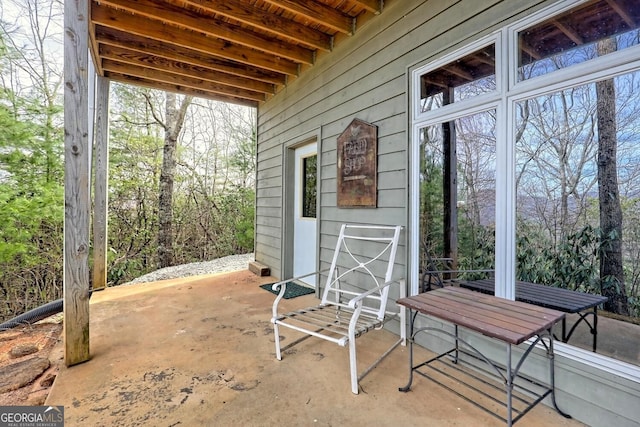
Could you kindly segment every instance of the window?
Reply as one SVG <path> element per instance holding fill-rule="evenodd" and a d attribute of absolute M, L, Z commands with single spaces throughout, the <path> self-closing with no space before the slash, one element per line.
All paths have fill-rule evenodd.
<path fill-rule="evenodd" d="M 524 80 L 549 73 L 559 69 L 575 65 L 612 52 L 603 47 L 603 42 L 607 40 L 617 46 L 616 50 L 621 50 L 639 44 L 638 30 L 640 26 L 640 3 L 634 0 L 619 0 L 613 1 L 599 0 L 590 1 L 524 29 L 518 33 L 518 80 Z"/>
<path fill-rule="evenodd" d="M 420 75 L 420 91 L 421 95 L 420 112 L 431 111 L 446 105 L 472 98 L 481 94 L 496 91 L 495 68 L 495 45 L 491 44 L 435 69 Z"/>
<path fill-rule="evenodd" d="M 302 160 L 302 177 L 303 181 L 302 186 L 302 216 L 305 218 L 316 218 L 317 194 L 317 155 L 305 157 Z"/>
<path fill-rule="evenodd" d="M 517 268 L 516 277 L 521 280 L 606 296 L 611 299 L 604 306 L 604 312 L 625 318 L 631 322 L 640 318 L 640 306 L 637 301 L 640 290 L 639 250 L 640 241 L 638 208 L 640 204 L 640 146 L 637 131 L 640 127 L 640 71 L 603 80 L 524 100 L 517 103 L 517 126 L 519 138 L 516 142 L 516 187 L 517 213 L 516 228 Z M 611 342 L 600 346 L 600 354 L 612 355 L 631 363 L 638 363 L 637 354 L 629 354 Z M 583 331 L 570 341 L 574 345 L 590 349 L 591 337 Z M 634 325 L 628 338 L 640 340 L 640 327 Z M 612 339 L 603 333 L 604 340 Z"/>
<path fill-rule="evenodd" d="M 448 269 L 473 271 L 494 269 L 495 192 L 495 110 L 461 117 L 455 120 L 420 128 L 419 167 L 419 201 L 420 263 L 423 275 L 430 270 Z M 421 287 L 428 287 L 428 283 L 421 283 Z"/>
<path fill-rule="evenodd" d="M 608 296 L 610 300 L 599 310 L 597 353 L 639 366 L 640 324 L 640 130 L 640 3 L 630 0 L 600 1 L 563 1 L 498 31 L 495 35 L 412 72 L 413 102 L 411 172 L 411 224 L 413 232 L 411 241 L 412 291 L 418 291 L 420 270 L 430 258 L 441 257 L 459 269 L 495 269 L 496 296 L 515 298 L 515 281 L 520 280 Z M 590 353 L 592 341 L 589 328 L 582 323 L 567 344 Z M 480 53 L 494 59 L 492 64 L 472 62 Z M 624 330 L 626 345 L 620 345 L 620 332 L 607 332 L 606 327 L 616 321 L 611 330 Z M 494 54 L 503 50 L 491 46 L 504 46 L 505 58 Z M 457 69 L 466 69 L 468 78 L 463 78 Z M 517 76 L 508 82 L 500 76 Z"/>

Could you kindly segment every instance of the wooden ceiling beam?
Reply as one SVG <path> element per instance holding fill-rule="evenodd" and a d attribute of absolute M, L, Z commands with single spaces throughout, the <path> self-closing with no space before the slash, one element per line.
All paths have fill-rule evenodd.
<path fill-rule="evenodd" d="M 383 0 L 354 0 L 353 2 L 358 4 L 369 12 L 376 14 L 380 14 L 382 11 L 382 6 Z"/>
<path fill-rule="evenodd" d="M 382 11 L 383 0 L 90 0 L 89 5 L 89 29 L 91 40 L 91 50 L 98 74 L 117 81 L 246 105 L 256 106 L 278 92 L 304 70 L 313 67 L 317 55 L 327 54 L 333 46 L 356 31 L 356 26 L 367 22 Z"/>
<path fill-rule="evenodd" d="M 627 12 L 625 8 L 620 5 L 617 0 L 606 0 L 609 5 L 625 22 L 631 29 L 636 28 L 637 25 L 631 15 Z"/>
<path fill-rule="evenodd" d="M 491 66 L 495 66 L 495 58 L 488 55 L 486 55 L 482 53 L 474 53 L 470 55 L 472 58 L 480 63 Z"/>
<path fill-rule="evenodd" d="M 218 0 L 182 0 L 187 4 L 203 9 L 210 13 L 215 13 L 240 22 L 251 27 L 260 29 L 276 36 L 286 38 L 297 43 L 301 43 L 314 49 L 318 49 L 326 51 L 330 51 L 332 46 L 332 36 L 322 32 L 277 15 L 271 14 L 263 10 L 256 7 L 246 0 L 225 0 L 223 3 Z"/>
<path fill-rule="evenodd" d="M 140 78 L 150 82 L 164 83 L 181 87 L 194 89 L 215 94 L 219 94 L 257 101 L 264 101 L 266 98 L 266 94 L 212 82 L 199 78 L 192 78 L 166 71 L 149 70 L 151 69 L 108 59 L 102 61 L 103 70 L 111 72 Z"/>
<path fill-rule="evenodd" d="M 428 86 L 433 86 L 438 87 L 444 90 L 450 88 L 450 87 L 447 83 L 433 79 L 427 78 L 429 77 L 422 76 L 421 79 L 423 83 L 423 86 L 427 87 Z M 427 91 L 430 92 L 435 92 L 433 91 Z M 425 92 L 427 92 L 426 89 Z"/>
<path fill-rule="evenodd" d="M 580 46 L 584 44 L 584 40 L 580 36 L 575 30 L 562 22 L 558 20 L 552 20 L 553 25 L 554 25 L 567 37 L 577 45 Z"/>
<path fill-rule="evenodd" d="M 450 64 L 448 64 L 444 66 L 443 65 L 442 69 L 465 80 L 470 82 L 476 80 L 472 73 L 463 68 L 462 67 Z"/>
<path fill-rule="evenodd" d="M 103 59 L 116 61 L 139 67 L 143 67 L 160 71 L 165 71 L 190 78 L 201 79 L 211 82 L 218 82 L 222 84 L 271 95 L 275 93 L 275 85 L 215 71 L 206 68 L 193 65 L 127 49 L 106 45 L 101 45 L 99 49 L 100 55 Z"/>
<path fill-rule="evenodd" d="M 156 21 L 161 24 L 168 24 L 183 29 L 191 30 L 214 38 L 218 38 L 233 43 L 273 55 L 280 58 L 285 58 L 298 63 L 310 65 L 314 63 L 314 55 L 313 50 L 275 39 L 268 39 L 250 30 L 201 15 L 184 8 L 180 8 L 164 3 L 160 6 L 157 2 L 150 0 L 138 0 L 134 2 L 129 0 L 100 0 L 100 4 L 119 9 L 111 14 L 123 15 L 122 10 L 152 21 Z"/>
<path fill-rule="evenodd" d="M 343 14 L 335 9 L 314 1 L 286 0 L 263 0 L 269 4 L 284 9 L 297 15 L 304 16 L 304 18 L 317 24 L 319 24 L 346 35 L 353 35 L 354 29 L 354 18 Z"/>
<path fill-rule="evenodd" d="M 543 57 L 542 56 L 536 49 L 531 46 L 521 37 L 520 36 L 519 44 L 520 50 L 529 55 L 535 60 L 539 60 Z"/>
<path fill-rule="evenodd" d="M 112 28 L 98 27 L 96 31 L 96 39 L 99 43 L 128 49 L 157 56 L 168 59 L 221 72 L 277 85 L 284 85 L 286 81 L 286 75 L 227 60 L 175 45 L 165 44 L 159 41 L 139 36 L 122 33 Z"/>
<path fill-rule="evenodd" d="M 103 71 L 100 67 L 100 64 L 98 52 L 98 44 L 95 37 L 95 29 L 96 25 L 91 19 L 89 22 L 89 47 L 91 54 L 90 58 L 93 62 L 97 74 L 103 76 Z M 93 3 L 89 1 L 88 6 L 88 13 L 91 14 L 91 10 Z"/>
<path fill-rule="evenodd" d="M 133 85 L 146 87 L 159 90 L 209 99 L 257 108 L 258 102 L 249 100 L 241 97 L 208 92 L 201 90 L 188 87 L 183 87 L 179 85 L 163 83 L 123 74 L 106 71 L 104 76 L 113 81 Z"/>
<path fill-rule="evenodd" d="M 92 20 L 97 24 L 116 29 L 124 33 L 128 33 L 195 50 L 208 54 L 293 76 L 298 74 L 299 66 L 294 62 L 286 59 L 282 59 L 256 50 L 249 51 L 244 47 L 210 37 L 205 37 L 201 34 L 188 30 L 181 30 L 175 27 L 153 20 L 116 11 L 112 8 L 95 4 L 92 8 Z"/>

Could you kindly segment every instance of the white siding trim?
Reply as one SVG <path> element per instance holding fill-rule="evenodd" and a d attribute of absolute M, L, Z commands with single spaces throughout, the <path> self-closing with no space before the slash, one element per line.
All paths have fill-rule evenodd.
<path fill-rule="evenodd" d="M 569 359 L 619 377 L 635 382 L 640 382 L 640 366 L 633 365 L 626 362 L 602 355 L 564 343 L 558 341 L 554 341 L 554 352 L 557 357 L 565 357 Z"/>

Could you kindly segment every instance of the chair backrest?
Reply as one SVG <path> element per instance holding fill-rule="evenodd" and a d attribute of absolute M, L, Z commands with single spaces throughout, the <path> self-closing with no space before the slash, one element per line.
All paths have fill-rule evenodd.
<path fill-rule="evenodd" d="M 342 224 L 322 298 L 323 305 L 328 303 L 342 305 L 348 300 L 360 294 L 392 280 L 394 264 L 401 230 L 402 226 L 371 226 Z M 380 319 L 384 318 L 390 286 L 387 286 L 365 299 L 363 306 L 363 311 L 375 315 Z M 341 280 L 346 286 L 341 287 Z"/>

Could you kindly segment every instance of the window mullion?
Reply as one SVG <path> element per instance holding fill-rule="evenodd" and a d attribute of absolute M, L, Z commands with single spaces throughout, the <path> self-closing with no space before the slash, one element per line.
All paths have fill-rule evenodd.
<path fill-rule="evenodd" d="M 496 66 L 497 73 L 501 76 L 501 86 L 500 100 L 496 108 L 496 177 L 495 260 L 496 280 L 495 295 L 506 299 L 515 300 L 516 259 L 515 240 L 516 218 L 515 195 L 515 150 L 512 131 L 513 121 L 512 109 L 507 107 L 507 92 L 511 82 L 510 65 L 515 60 L 513 54 L 517 45 L 505 30 L 501 34 L 500 53 L 497 57 Z"/>

